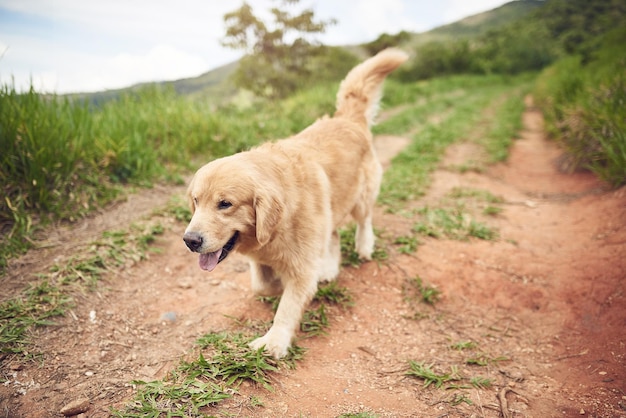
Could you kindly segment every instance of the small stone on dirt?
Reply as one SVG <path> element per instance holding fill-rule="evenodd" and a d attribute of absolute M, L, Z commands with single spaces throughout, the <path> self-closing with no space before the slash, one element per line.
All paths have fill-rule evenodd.
<path fill-rule="evenodd" d="M 80 414 L 86 412 L 89 408 L 90 404 L 90 400 L 86 398 L 81 398 L 73 401 L 61 408 L 60 413 L 64 416 L 72 416 Z"/>
<path fill-rule="evenodd" d="M 13 371 L 17 371 L 22 370 L 23 366 L 21 363 L 17 363 L 15 362 L 10 364 L 10 369 Z"/>
<path fill-rule="evenodd" d="M 178 283 L 178 287 L 182 288 L 183 289 L 188 289 L 192 288 L 192 280 L 189 278 L 183 278 L 185 279 L 181 279 Z"/>
<path fill-rule="evenodd" d="M 171 312 L 166 312 L 161 315 L 160 319 L 161 321 L 170 322 L 175 322 L 177 318 L 177 316 L 176 312 L 170 311 Z"/>

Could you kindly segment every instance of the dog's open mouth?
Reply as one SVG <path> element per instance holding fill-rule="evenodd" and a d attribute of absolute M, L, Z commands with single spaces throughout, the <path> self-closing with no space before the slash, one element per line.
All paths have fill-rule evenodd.
<path fill-rule="evenodd" d="M 240 232 L 236 232 L 223 247 L 217 251 L 209 253 L 200 254 L 199 259 L 199 264 L 200 268 L 209 272 L 213 270 L 217 265 L 219 263 L 225 259 L 234 247 L 237 241 Z"/>

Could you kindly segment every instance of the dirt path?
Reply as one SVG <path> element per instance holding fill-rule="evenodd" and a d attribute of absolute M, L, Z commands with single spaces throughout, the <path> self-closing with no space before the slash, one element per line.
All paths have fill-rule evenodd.
<path fill-rule="evenodd" d="M 501 234 L 497 241 L 424 239 L 413 256 L 390 252 L 390 262 L 343 269 L 338 282 L 352 293 L 356 304 L 347 311 L 332 307 L 328 313 L 331 325 L 328 335 L 299 342 L 309 350 L 296 369 L 275 374 L 274 392 L 244 384 L 242 394 L 209 413 L 259 417 L 294 416 L 333 417 L 344 413 L 371 412 L 383 417 L 500 417 L 503 398 L 512 417 L 626 417 L 626 203 L 626 189 L 604 191 L 601 184 L 590 174 L 563 175 L 554 170 L 553 161 L 560 152 L 543 138 L 541 115 L 530 107 L 524 115 L 524 131 L 513 147 L 509 161 L 480 174 L 445 169 L 475 157 L 474 147 L 462 143 L 452 147 L 434 177 L 430 194 L 410 205 L 416 208 L 438 200 L 454 187 L 486 190 L 504 199 L 503 212 L 492 221 Z M 109 406 L 121 407 L 135 393 L 130 381 L 162 378 L 204 333 L 233 327 L 232 318 L 272 318 L 269 307 L 256 300 L 249 290 L 247 265 L 241 257 L 230 257 L 212 274 L 203 273 L 181 243 L 182 225 L 172 221 L 159 245 L 162 253 L 106 279 L 98 292 L 78 296 L 76 309 L 56 326 L 40 330 L 35 348 L 46 353 L 43 362 L 35 364 L 2 363 L 5 382 L 0 388 L 0 414 L 11 417 L 53 417 L 68 403 L 84 396 L 92 401 L 87 417 L 108 416 Z M 493 387 L 444 391 L 405 375 L 408 360 L 422 361 L 443 372 L 456 365 L 462 375 L 492 378 Z M 418 276 L 442 291 L 443 297 L 434 307 L 407 302 L 402 290 L 408 279 Z M 390 237 L 407 234 L 415 220 L 379 211 L 374 225 Z M 472 340 L 477 354 L 493 360 L 482 366 L 465 364 L 468 352 L 451 349 L 452 343 Z M 154 205 L 154 200 L 137 198 L 137 205 L 124 210 L 136 214 Z M 249 409 L 246 395 L 258 395 L 265 407 Z M 20 273 L 39 267 L 36 263 L 22 263 Z M 461 393 L 466 400 L 454 406 L 453 395 Z"/>

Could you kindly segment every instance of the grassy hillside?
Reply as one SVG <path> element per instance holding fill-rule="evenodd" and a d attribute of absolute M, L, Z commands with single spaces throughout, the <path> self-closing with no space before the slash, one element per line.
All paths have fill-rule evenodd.
<path fill-rule="evenodd" d="M 200 76 L 171 81 L 141 83 L 127 88 L 107 90 L 101 92 L 69 94 L 65 96 L 73 100 L 78 100 L 85 101 L 93 105 L 99 106 L 128 93 L 136 93 L 145 88 L 156 85 L 174 91 L 178 94 L 197 99 L 213 101 L 219 104 L 224 97 L 231 97 L 237 94 L 237 90 L 229 80 L 230 75 L 234 72 L 237 66 L 237 62 L 233 62 L 216 68 L 200 75 Z"/>
<path fill-rule="evenodd" d="M 489 11 L 470 16 L 453 23 L 441 26 L 426 32 L 413 35 L 406 46 L 414 48 L 433 41 L 447 41 L 462 38 L 470 38 L 485 34 L 489 31 L 507 25 L 524 17 L 546 3 L 544 0 L 516 0 Z"/>

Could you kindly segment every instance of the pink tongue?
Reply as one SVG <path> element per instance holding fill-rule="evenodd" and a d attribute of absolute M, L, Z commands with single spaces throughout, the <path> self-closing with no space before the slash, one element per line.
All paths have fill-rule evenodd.
<path fill-rule="evenodd" d="M 218 264 L 219 257 L 222 251 L 222 249 L 215 252 L 200 254 L 199 259 L 199 265 L 201 269 L 211 272 Z"/>

